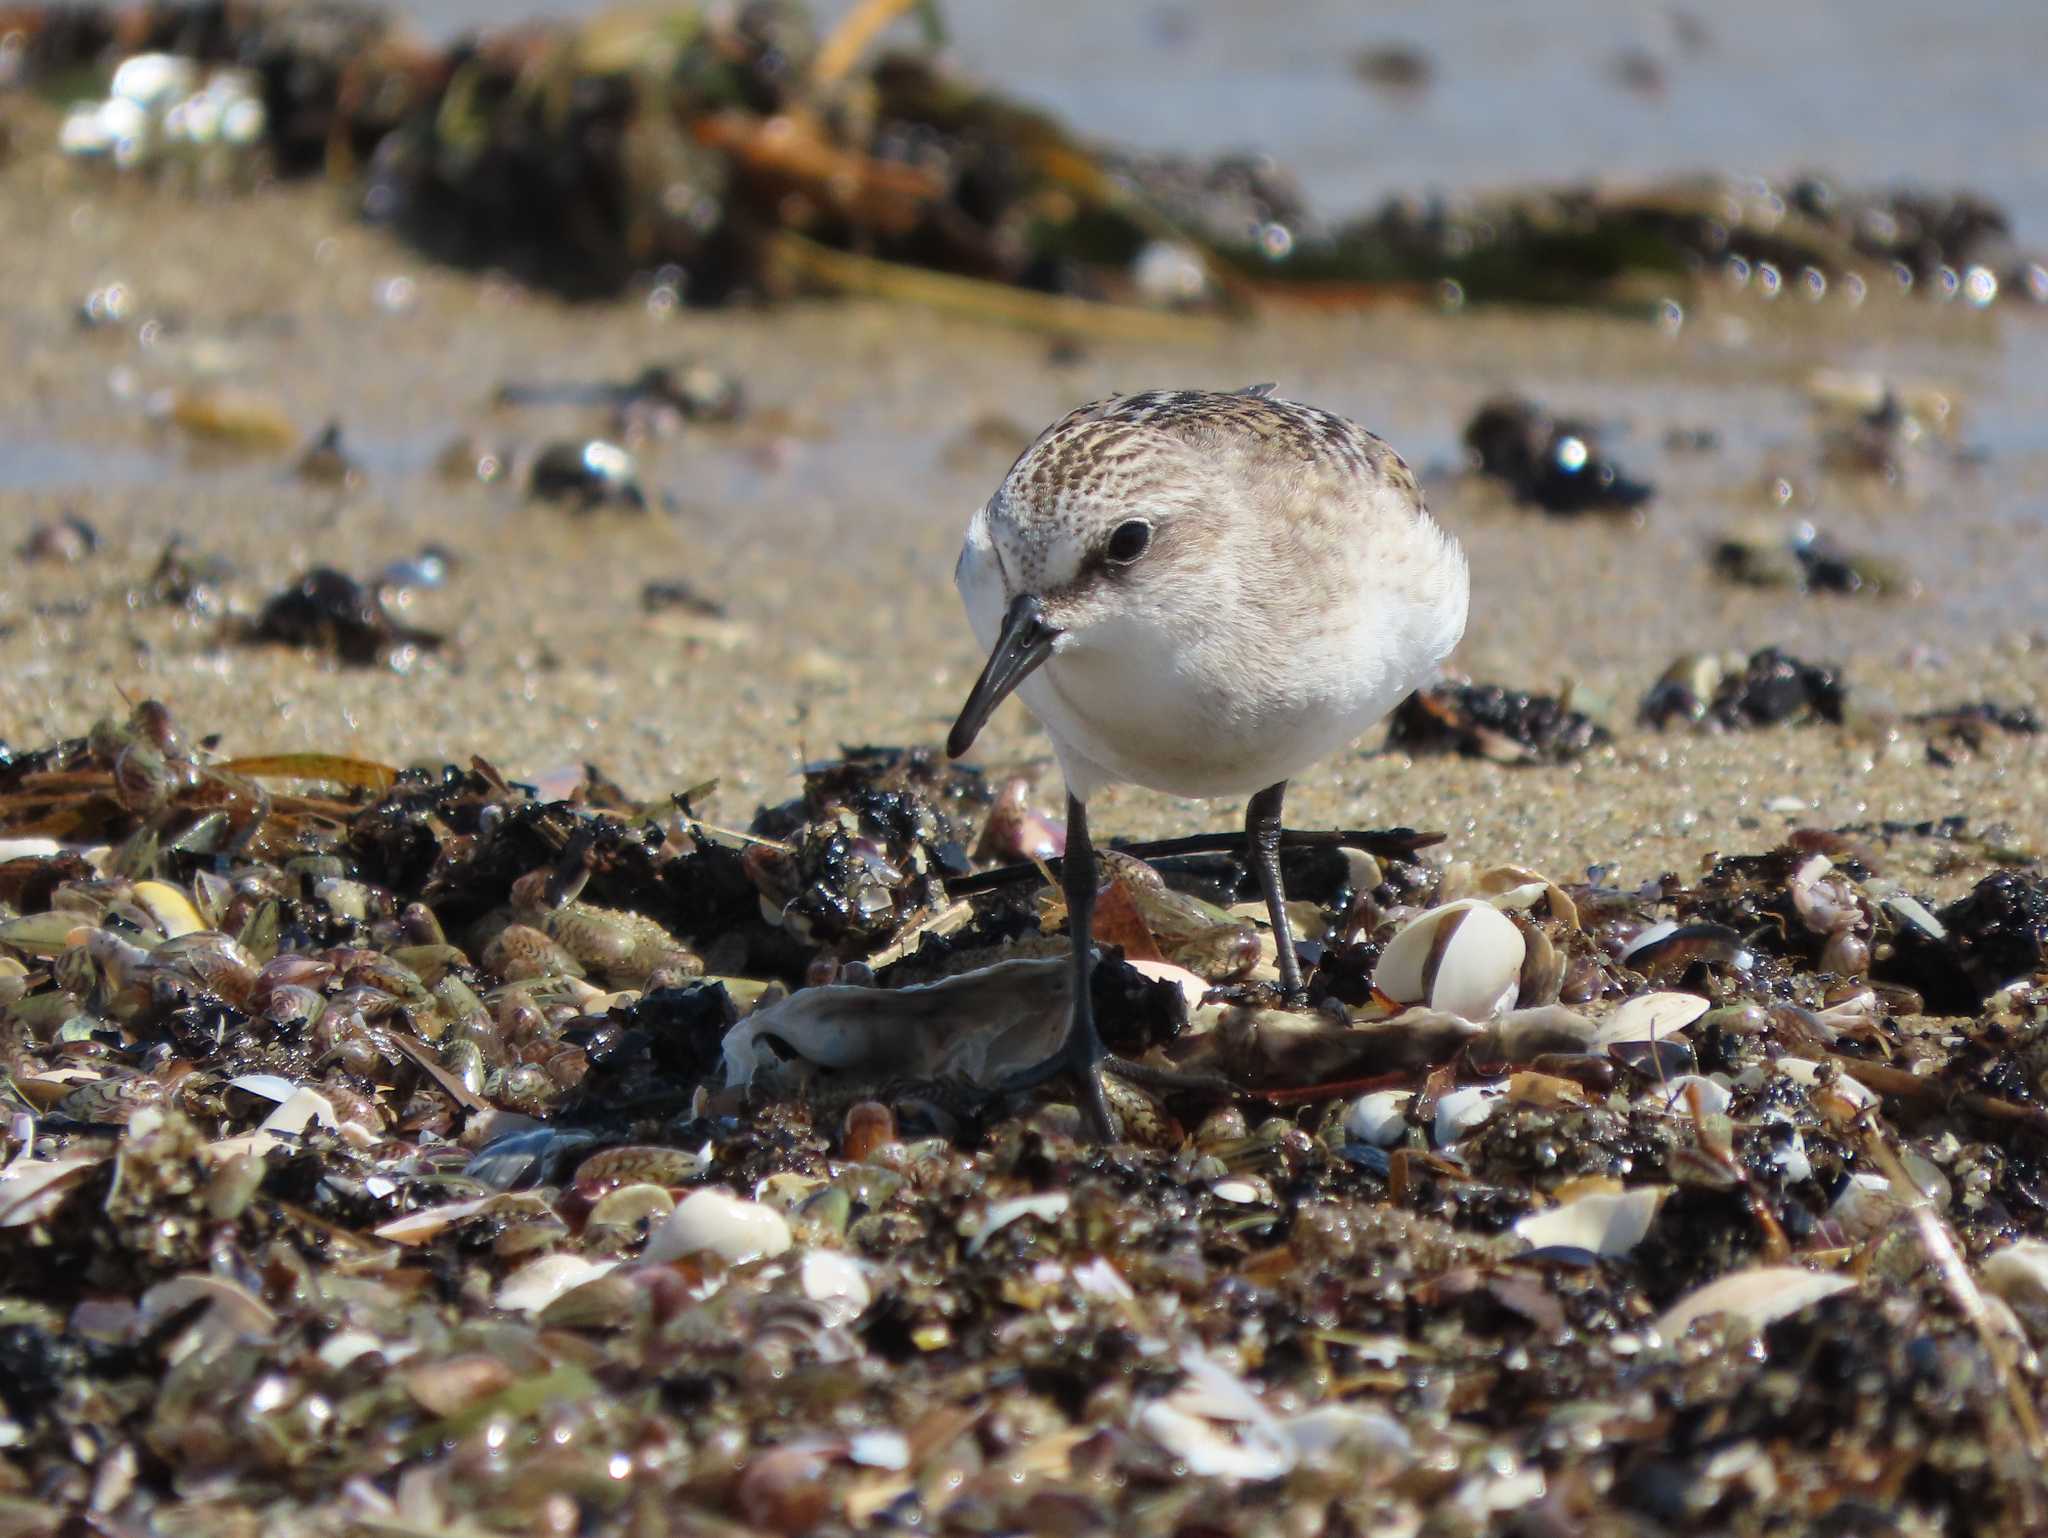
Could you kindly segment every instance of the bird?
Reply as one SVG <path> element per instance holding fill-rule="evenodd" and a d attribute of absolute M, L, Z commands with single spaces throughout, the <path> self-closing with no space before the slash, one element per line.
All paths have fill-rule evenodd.
<path fill-rule="evenodd" d="M 1278 859 L 1287 781 L 1350 743 L 1438 671 L 1465 631 L 1469 570 L 1459 543 L 1428 511 L 1413 471 L 1386 442 L 1338 414 L 1277 396 L 1270 384 L 1235 391 L 1172 389 L 1113 396 L 1072 410 L 1032 441 L 969 522 L 954 576 L 971 627 L 987 658 L 946 739 L 949 758 L 965 756 L 996 708 L 1014 692 L 1048 732 L 1066 784 L 1067 842 L 1060 873 L 1071 938 L 1071 1017 L 1060 1049 L 1002 1083 L 1012 1093 L 1070 1076 L 1092 1133 L 1107 1142 L 1114 1131 L 1099 1072 L 1130 1069 L 1107 1055 L 1092 1015 L 1092 915 L 1097 878 L 1087 805 L 1104 786 L 1126 782 L 1190 798 L 1246 797 L 1246 851 L 1270 916 L 1282 992 L 1294 1003 L 1303 996 Z"/>

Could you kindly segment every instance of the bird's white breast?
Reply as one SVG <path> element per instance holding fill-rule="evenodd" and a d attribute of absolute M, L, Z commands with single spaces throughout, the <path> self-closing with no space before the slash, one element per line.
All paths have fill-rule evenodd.
<path fill-rule="evenodd" d="M 1100 785 L 1121 781 L 1194 797 L 1244 796 L 1293 776 L 1353 741 L 1434 673 L 1463 631 L 1466 599 L 1465 565 L 1454 544 L 1429 525 L 1429 542 L 1411 552 L 1398 581 L 1377 588 L 1366 571 L 1342 612 L 1318 614 L 1292 634 L 1280 635 L 1251 612 L 1193 593 L 1184 611 L 1164 616 L 1138 611 L 1063 638 L 1051 659 L 1017 691 L 1051 736 L 1071 792 L 1085 802 Z M 972 626 L 985 651 L 995 643 L 1009 596 L 983 517 L 972 522 L 956 575 Z"/>

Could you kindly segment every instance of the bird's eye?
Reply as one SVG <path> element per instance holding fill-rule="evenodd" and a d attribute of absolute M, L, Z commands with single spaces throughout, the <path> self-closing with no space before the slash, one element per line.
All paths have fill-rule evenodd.
<path fill-rule="evenodd" d="M 1109 540 L 1106 551 L 1108 559 L 1115 564 L 1129 564 L 1144 555 L 1152 539 L 1152 526 L 1144 520 L 1134 518 L 1119 525 Z"/>

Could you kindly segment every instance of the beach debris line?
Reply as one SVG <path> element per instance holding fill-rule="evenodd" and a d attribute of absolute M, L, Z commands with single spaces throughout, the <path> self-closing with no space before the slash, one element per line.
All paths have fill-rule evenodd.
<path fill-rule="evenodd" d="M 1116 1049 L 1224 1093 L 1114 1091 L 1126 1143 L 1086 1139 L 1071 1106 L 1012 1103 L 997 1086 L 1065 1028 L 1064 915 L 1015 883 L 956 900 L 945 887 L 1011 790 L 921 750 L 859 748 L 808 768 L 800 796 L 724 830 L 686 797 L 639 801 L 596 771 L 526 787 L 485 762 L 401 770 L 336 754 L 221 755 L 152 701 L 78 739 L 0 751 L 0 1342 L 9 1521 L 55 1527 L 97 1511 L 138 1530 L 173 1511 L 239 1527 L 481 1528 L 627 1535 L 684 1521 L 793 1533 L 862 1527 L 888 1511 L 934 1533 L 1032 1529 L 1074 1516 L 1113 1531 L 1263 1533 L 1275 1520 L 1421 1527 L 1444 1500 L 1700 1533 L 1903 1466 L 1932 1521 L 2031 1524 L 2048 1503 L 2041 1444 L 2043 1047 L 2048 1031 L 2048 884 L 1947 825 L 1814 830 L 1632 888 L 1417 857 L 1411 841 L 1287 851 L 1310 1008 L 1276 1008 L 1270 954 L 1201 938 L 1261 928 L 1229 859 L 1183 856 L 1168 875 L 1106 861 L 1093 990 Z M 1885 868 L 1930 839 L 1975 871 L 1960 897 L 1917 895 Z"/>
<path fill-rule="evenodd" d="M 1087 144 L 1049 114 L 955 73 L 935 47 L 942 6 L 867 0 L 822 36 L 808 8 L 788 0 L 616 10 L 572 22 L 532 23 L 431 46 L 394 11 L 348 0 L 315 6 L 161 0 L 128 6 L 28 5 L 9 10 L 10 80 L 68 93 L 50 137 L 82 175 L 148 175 L 209 196 L 262 186 L 270 176 L 328 175 L 427 255 L 585 297 L 640 290 L 661 309 L 810 287 L 891 295 L 1058 331 L 1145 334 L 1187 326 L 1185 311 L 1280 303 L 1626 303 L 1668 319 L 1702 282 L 1776 301 L 1782 293 L 1856 304 L 1874 287 L 1905 288 L 1976 309 L 2009 295 L 2048 300 L 2048 266 L 2015 246 L 2004 211 L 1967 190 L 1843 190 L 1824 178 L 1685 177 L 1646 185 L 1560 185 L 1463 198 L 1400 196 L 1357 216 L 1312 210 L 1282 167 L 1253 152 L 1199 159 Z M 1397 47 L 1362 56 L 1375 86 L 1410 91 L 1426 81 L 1428 60 Z M 81 71 L 94 71 L 101 94 L 70 96 Z"/>
<path fill-rule="evenodd" d="M 1613 741 L 1611 732 L 1583 712 L 1571 708 L 1567 698 L 1475 683 L 1443 682 L 1413 693 L 1389 717 L 1387 746 L 1411 752 L 1453 752 L 1503 763 L 1569 762 Z"/>

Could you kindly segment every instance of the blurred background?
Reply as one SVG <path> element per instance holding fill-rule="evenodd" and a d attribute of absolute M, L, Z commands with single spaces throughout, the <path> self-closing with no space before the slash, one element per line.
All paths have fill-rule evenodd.
<path fill-rule="evenodd" d="M 1272 9 L 1217 0 L 1101 5 L 1065 0 L 1022 5 L 969 0 L 942 6 L 952 57 L 965 69 L 1060 114 L 1077 132 L 1127 146 L 1200 155 L 1255 147 L 1298 174 L 1321 213 L 1338 217 L 1393 193 L 1706 169 L 1775 175 L 1817 168 L 1849 181 L 1965 182 L 2009 207 L 2027 236 L 2048 235 L 2048 149 L 2040 130 L 2040 62 L 2048 45 L 2048 16 L 2022 0 L 1967 0 L 1934 8 L 1904 0 L 1737 1 L 1674 6 L 1610 0 L 1457 0 L 1356 4 L 1338 0 L 1296 0 Z M 403 8 L 431 35 L 600 10 L 594 0 L 414 0 Z M 848 0 L 812 7 L 824 24 L 847 12 Z"/>

